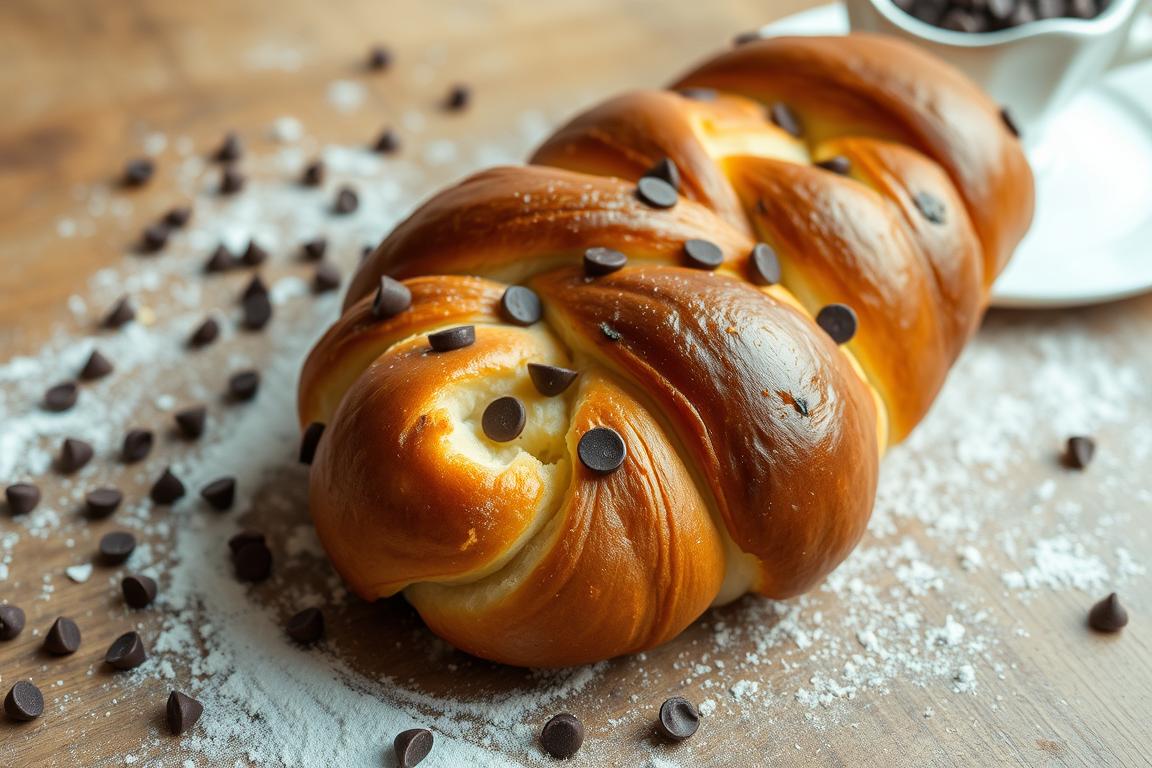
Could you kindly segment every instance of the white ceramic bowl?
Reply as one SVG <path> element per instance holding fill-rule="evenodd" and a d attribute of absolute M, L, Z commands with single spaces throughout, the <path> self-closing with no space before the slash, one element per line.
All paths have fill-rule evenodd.
<path fill-rule="evenodd" d="M 1027 23 L 1017 27 L 986 33 L 964 33 L 936 27 L 913 17 L 888 0 L 845 0 L 851 27 L 856 30 L 888 34 L 912 40 L 967 73 L 1008 110 L 1030 140 L 1038 138 L 1046 118 L 1086 85 L 1095 82 L 1108 68 L 1152 55 L 1152 18 L 1140 13 L 1145 0 L 1113 0 L 1101 15 L 1093 19 L 1056 18 Z"/>

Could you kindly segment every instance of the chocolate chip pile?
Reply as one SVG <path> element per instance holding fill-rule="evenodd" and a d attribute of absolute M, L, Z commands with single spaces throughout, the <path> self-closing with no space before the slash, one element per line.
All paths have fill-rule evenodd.
<path fill-rule="evenodd" d="M 892 0 L 901 10 L 931 25 L 958 32 L 977 33 L 990 32 L 1010 28 L 1037 21 L 1057 18 L 1094 19 L 1109 7 L 1109 0 Z"/>

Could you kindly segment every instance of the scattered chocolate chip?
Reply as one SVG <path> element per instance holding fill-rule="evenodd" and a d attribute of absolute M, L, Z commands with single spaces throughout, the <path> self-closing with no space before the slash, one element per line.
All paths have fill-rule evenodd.
<path fill-rule="evenodd" d="M 411 306 L 412 298 L 410 289 L 404 283 L 385 275 L 380 277 L 372 308 L 373 315 L 380 320 L 390 318 L 406 310 Z"/>
<path fill-rule="evenodd" d="M 44 393 L 43 404 L 46 409 L 53 412 L 62 412 L 71 409 L 76 403 L 78 396 L 78 388 L 75 382 L 62 382 L 51 387 Z"/>
<path fill-rule="evenodd" d="M 387 69 L 392 64 L 392 56 L 390 50 L 382 46 L 375 46 L 370 49 L 367 61 L 367 67 L 372 70 L 379 71 Z"/>
<path fill-rule="evenodd" d="M 683 88 L 678 90 L 679 95 L 690 100 L 697 101 L 708 102 L 715 101 L 718 94 L 715 89 L 700 87 Z"/>
<path fill-rule="evenodd" d="M 92 519 L 103 519 L 114 513 L 121 503 L 123 498 L 121 492 L 115 488 L 105 487 L 96 489 L 87 493 L 85 499 L 86 516 Z"/>
<path fill-rule="evenodd" d="M 302 243 L 302 252 L 305 260 L 310 261 L 319 261 L 323 259 L 327 250 L 328 242 L 326 238 L 322 237 L 317 237 Z"/>
<path fill-rule="evenodd" d="M 374 151 L 381 154 L 392 154 L 398 151 L 400 146 L 398 137 L 392 129 L 385 129 L 378 137 L 373 146 Z"/>
<path fill-rule="evenodd" d="M 218 322 L 214 318 L 210 317 L 204 320 L 193 332 L 188 339 L 188 346 L 195 348 L 202 348 L 212 343 L 219 337 L 220 329 Z"/>
<path fill-rule="evenodd" d="M 120 565 L 128 559 L 136 547 L 136 537 L 128 531 L 113 531 L 104 535 L 99 542 L 99 554 L 103 563 L 109 565 Z"/>
<path fill-rule="evenodd" d="M 600 322 L 599 327 L 603 335 L 610 341 L 614 342 L 619 341 L 623 338 L 622 334 L 606 322 Z"/>
<path fill-rule="evenodd" d="M 170 505 L 185 495 L 186 491 L 184 484 L 176 475 L 172 473 L 171 468 L 166 468 L 150 489 L 150 497 L 155 504 L 162 505 Z"/>
<path fill-rule="evenodd" d="M 351 188 L 346 186 L 340 188 L 337 192 L 333 207 L 333 212 L 341 215 L 350 214 L 356 211 L 359 205 L 359 199 L 357 193 Z"/>
<path fill-rule="evenodd" d="M 1014 136 L 1018 138 L 1022 135 L 1017 124 L 1007 108 L 1001 108 L 999 114 L 1003 123 L 1009 132 Z"/>
<path fill-rule="evenodd" d="M 750 261 L 753 281 L 757 284 L 765 286 L 779 283 L 781 278 L 781 266 L 775 250 L 765 243 L 758 243 L 752 250 Z"/>
<path fill-rule="evenodd" d="M 654 208 L 661 209 L 672 208 L 677 203 L 678 197 L 676 189 L 665 180 L 654 177 L 642 177 L 637 184 L 637 197 L 644 203 Z"/>
<path fill-rule="evenodd" d="M 250 541 L 238 547 L 233 554 L 233 558 L 237 577 L 240 581 L 249 582 L 262 582 L 271 574 L 272 554 L 266 543 L 262 541 Z"/>
<path fill-rule="evenodd" d="M 434 740 L 432 732 L 427 729 L 417 728 L 403 731 L 395 737 L 393 744 L 398 768 L 414 768 L 429 755 L 433 747 Z"/>
<path fill-rule="evenodd" d="M 243 190 L 246 182 L 246 177 L 235 167 L 229 166 L 224 168 L 220 176 L 219 193 L 222 195 L 230 195 L 238 193 Z"/>
<path fill-rule="evenodd" d="M 943 203 L 935 197 L 926 192 L 917 192 L 913 197 L 914 205 L 927 220 L 935 224 L 944 224 L 946 215 L 945 207 Z"/>
<path fill-rule="evenodd" d="M 153 178 L 155 171 L 155 164 L 150 158 L 138 158 L 130 161 L 125 165 L 121 180 L 123 185 L 127 187 L 137 187 L 145 185 Z"/>
<path fill-rule="evenodd" d="M 529 363 L 527 367 L 531 380 L 539 393 L 548 397 L 556 396 L 566 391 L 579 374 L 578 371 L 550 365 L 534 363 Z"/>
<path fill-rule="evenodd" d="M 43 696 L 38 687 L 26 680 L 20 680 L 15 683 L 6 695 L 4 702 L 5 713 L 12 720 L 19 722 L 28 722 L 41 716 L 44 708 Z"/>
<path fill-rule="evenodd" d="M 815 164 L 819 167 L 839 175 L 848 175 L 851 170 L 851 161 L 845 156 L 841 155 L 837 155 L 821 161 Z"/>
<path fill-rule="evenodd" d="M 464 325 L 429 334 L 428 341 L 434 351 L 439 352 L 451 351 L 470 346 L 475 343 L 475 331 L 474 326 Z"/>
<path fill-rule="evenodd" d="M 202 488 L 200 494 L 203 499 L 217 511 L 226 511 L 234 505 L 236 482 L 234 477 L 222 477 L 211 482 Z"/>
<path fill-rule="evenodd" d="M 267 294 L 257 293 L 245 297 L 242 301 L 242 323 L 246 329 L 254 331 L 262 330 L 271 319 L 273 310 L 270 298 Z"/>
<path fill-rule="evenodd" d="M 325 176 L 325 166 L 322 161 L 316 160 L 305 167 L 301 177 L 301 183 L 306 186 L 313 187 L 317 187 L 323 184 Z"/>
<path fill-rule="evenodd" d="M 792 398 L 792 403 L 795 410 L 803 417 L 807 417 L 809 414 L 809 407 L 806 398 L 797 396 Z"/>
<path fill-rule="evenodd" d="M 603 276 L 617 271 L 625 266 L 627 262 L 627 258 L 625 254 L 619 251 L 603 247 L 593 247 L 585 250 L 583 261 L 585 274 L 591 277 Z"/>
<path fill-rule="evenodd" d="M 126 295 L 118 299 L 118 300 L 104 317 L 101 324 L 106 328 L 113 329 L 117 329 L 134 320 L 136 316 L 136 312 L 130 300 Z"/>
<path fill-rule="evenodd" d="M 334 265 L 327 261 L 323 261 L 316 265 L 313 276 L 312 285 L 313 291 L 318 294 L 333 291 L 339 288 L 341 283 L 341 276 L 340 272 Z"/>
<path fill-rule="evenodd" d="M 657 728 L 661 735 L 668 739 L 676 741 L 683 741 L 695 734 L 699 726 L 699 714 L 695 706 L 689 701 L 682 697 L 673 697 L 666 700 L 660 707 Z"/>
<path fill-rule="evenodd" d="M 1129 618 L 1126 610 L 1121 604 L 1116 593 L 1114 592 L 1096 603 L 1091 609 L 1088 615 L 1088 623 L 1091 628 L 1099 632 L 1110 633 L 1117 632 L 1127 625 Z"/>
<path fill-rule="evenodd" d="M 116 639 L 110 646 L 105 655 L 105 662 L 114 669 L 121 670 L 128 670 L 136 668 L 147 660 L 147 653 L 143 642 L 139 634 L 134 631 L 129 631 Z"/>
<path fill-rule="evenodd" d="M 124 578 L 121 583 L 122 592 L 126 603 L 130 608 L 141 609 L 148 606 L 154 599 L 157 593 L 157 583 L 149 577 L 141 574 L 133 574 Z"/>
<path fill-rule="evenodd" d="M 803 127 L 799 119 L 788 105 L 781 102 L 774 102 L 769 109 L 769 116 L 772 122 L 787 133 L 794 137 L 799 138 L 803 136 Z"/>
<path fill-rule="evenodd" d="M 689 239 L 684 243 L 683 250 L 689 265 L 694 268 L 709 270 L 714 270 L 723 264 L 724 259 L 721 249 L 712 242 L 701 239 Z"/>
<path fill-rule="evenodd" d="M 71 474 L 86 466 L 93 457 L 94 451 L 90 443 L 74 438 L 67 438 L 63 441 L 57 464 L 61 472 Z"/>
<path fill-rule="evenodd" d="M 551 718 L 543 727 L 540 737 L 540 743 L 544 750 L 553 757 L 560 759 L 568 758 L 576 754 L 582 745 L 584 738 L 584 727 L 580 720 L 568 713 L 561 713 Z"/>
<path fill-rule="evenodd" d="M 203 711 L 203 704 L 180 692 L 172 691 L 168 699 L 166 709 L 166 718 L 168 727 L 172 735 L 179 736 L 194 726 L 201 716 Z"/>
<path fill-rule="evenodd" d="M 681 182 L 680 174 L 676 165 L 671 159 L 665 157 L 656 163 L 643 174 L 644 177 L 653 177 L 663 180 L 675 190 L 679 193 Z"/>
<path fill-rule="evenodd" d="M 93 349 L 79 374 L 80 379 L 86 381 L 91 381 L 100 379 L 110 374 L 114 368 L 111 362 L 98 349 Z"/>
<path fill-rule="evenodd" d="M 223 244 L 219 244 L 205 263 L 204 270 L 209 273 L 219 273 L 229 271 L 237 266 L 237 260 L 229 250 Z"/>
<path fill-rule="evenodd" d="M 132 429 L 127 432 L 124 439 L 122 449 L 122 460 L 127 463 L 137 462 L 147 457 L 154 444 L 154 435 L 150 430 L 140 429 Z"/>
<path fill-rule="evenodd" d="M 833 303 L 822 308 L 817 315 L 816 322 L 837 344 L 845 344 L 853 338 L 857 329 L 857 318 L 855 312 L 845 304 Z"/>
<path fill-rule="evenodd" d="M 79 648 L 81 641 L 81 635 L 78 625 L 68 617 L 58 617 L 46 635 L 43 646 L 46 651 L 54 655 L 68 655 L 73 653 Z"/>
<path fill-rule="evenodd" d="M 6 488 L 5 493 L 8 509 L 11 515 L 16 516 L 30 513 L 38 504 L 41 498 L 41 492 L 36 485 L 29 483 L 15 483 Z"/>
<path fill-rule="evenodd" d="M 266 540 L 264 534 L 258 531 L 247 529 L 232 536 L 228 542 L 229 549 L 234 556 L 245 546 L 251 543 L 265 544 Z"/>
<path fill-rule="evenodd" d="M 308 645 L 319 641 L 324 634 L 325 625 L 323 613 L 318 608 L 312 607 L 300 611 L 291 617 L 286 625 L 286 631 L 290 638 L 301 644 Z"/>
<path fill-rule="evenodd" d="M 1085 469 L 1093 459 L 1096 448 L 1095 442 L 1091 437 L 1081 436 L 1071 436 L 1067 441 L 1063 458 L 1065 466 L 1080 470 Z"/>
<path fill-rule="evenodd" d="M 261 265 L 269 258 L 269 252 L 265 249 L 254 240 L 250 240 L 241 258 L 242 263 L 246 266 L 252 267 Z"/>
<path fill-rule="evenodd" d="M 762 33 L 758 30 L 750 30 L 737 34 L 733 39 L 733 45 L 738 47 L 753 42 L 763 39 Z"/>
<path fill-rule="evenodd" d="M 520 400 L 511 396 L 503 396 L 492 401 L 486 408 L 482 416 L 482 427 L 485 434 L 489 439 L 495 442 L 508 442 L 519 436 L 523 430 L 526 422 L 526 409 Z"/>
<path fill-rule="evenodd" d="M 224 163 L 230 163 L 239 160 L 243 154 L 243 147 L 238 135 L 231 131 L 226 134 L 218 148 L 213 152 L 212 159 L 217 162 Z"/>
<path fill-rule="evenodd" d="M 230 378 L 228 384 L 228 391 L 231 398 L 236 401 L 248 401 L 254 398 L 258 392 L 260 381 L 259 372 L 252 370 L 246 370 L 233 374 Z"/>
<path fill-rule="evenodd" d="M 174 419 L 179 430 L 186 439 L 196 439 L 202 436 L 206 421 L 206 408 L 202 406 L 194 406 L 182 410 L 174 414 Z"/>
<path fill-rule="evenodd" d="M 444 108 L 449 111 L 461 111 L 465 109 L 470 105 L 471 99 L 471 91 L 467 86 L 460 84 L 456 84 L 450 89 L 444 101 Z"/>
<path fill-rule="evenodd" d="M 169 229 L 164 223 L 157 223 L 147 226 L 142 232 L 140 238 L 139 248 L 142 253 L 156 253 L 162 250 L 167 244 L 169 237 Z"/>
<path fill-rule="evenodd" d="M 301 464 L 311 465 L 314 459 L 317 448 L 325 430 L 325 424 L 320 422 L 312 422 L 305 428 L 301 441 L 299 451 L 299 460 Z"/>
<path fill-rule="evenodd" d="M 168 227 L 175 229 L 179 229 L 184 227 L 190 219 L 192 214 L 192 208 L 189 206 L 177 206 L 169 210 L 164 216 L 162 220 Z"/>
<path fill-rule="evenodd" d="M 581 461 L 586 467 L 596 473 L 605 474 L 616 470 L 624 463 L 626 456 L 626 446 L 621 436 L 614 429 L 607 427 L 594 427 L 583 434 L 578 443 L 578 454 Z"/>
<path fill-rule="evenodd" d="M 542 316 L 542 306 L 539 296 L 532 290 L 524 286 L 512 285 L 507 288 L 501 299 L 501 308 L 503 317 L 507 322 L 521 326 L 529 326 L 539 321 Z"/>
<path fill-rule="evenodd" d="M 261 295 L 266 297 L 269 296 L 269 290 L 267 286 L 260 275 L 256 273 L 247 284 L 241 294 L 241 301 L 252 296 Z"/>
<path fill-rule="evenodd" d="M 0 606 L 0 641 L 6 641 L 11 640 L 18 636 L 22 631 L 25 625 L 25 614 L 23 610 L 15 605 L 7 604 Z"/>

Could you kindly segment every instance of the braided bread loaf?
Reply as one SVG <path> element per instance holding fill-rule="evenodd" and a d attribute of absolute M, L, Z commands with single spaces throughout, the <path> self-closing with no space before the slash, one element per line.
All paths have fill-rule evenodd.
<path fill-rule="evenodd" d="M 751 592 L 782 599 L 810 589 L 851 551 L 864 530 L 874 501 L 879 456 L 922 418 L 985 308 L 990 284 L 1031 222 L 1032 177 L 1017 140 L 994 103 L 957 72 L 904 43 L 875 37 L 771 38 L 741 46 L 704 63 L 665 91 L 632 93 L 602 104 L 562 127 L 537 151 L 530 166 L 491 169 L 436 195 L 397 228 L 363 264 L 348 291 L 343 315 L 313 349 L 302 374 L 298 408 L 302 424 L 326 423 L 311 470 L 310 508 L 320 537 L 338 571 L 356 593 L 370 600 L 402 591 L 436 633 L 474 655 L 517 665 L 550 666 L 589 662 L 648 648 L 674 637 L 711 605 Z"/>

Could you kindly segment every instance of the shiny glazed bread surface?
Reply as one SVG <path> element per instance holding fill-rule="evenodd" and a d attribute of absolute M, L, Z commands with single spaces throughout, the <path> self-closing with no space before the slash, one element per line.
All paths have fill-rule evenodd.
<path fill-rule="evenodd" d="M 1033 181 L 1020 147 L 990 100 L 957 73 L 910 46 L 874 36 L 776 38 L 742 45 L 704 63 L 665 91 L 631 93 L 606 102 L 565 124 L 537 150 L 529 166 L 486 170 L 433 197 L 395 230 L 363 264 L 349 287 L 343 315 L 313 349 L 300 379 L 299 420 L 327 424 L 311 469 L 310 508 L 321 540 L 345 581 L 366 600 L 403 592 L 433 630 L 463 650 L 512 665 L 551 666 L 589 662 L 646 649 L 674 637 L 711 605 L 751 591 L 781 599 L 808 590 L 844 559 L 862 536 L 873 504 L 880 455 L 922 419 L 986 306 L 990 285 L 1031 221 Z M 595 473 L 576 457 L 580 437 L 594 427 L 611 427 L 622 437 L 628 454 L 615 472 Z M 525 404 L 526 427 L 512 442 L 494 442 L 480 426 L 485 406 L 508 394 Z M 679 199 L 668 209 L 655 208 L 637 195 L 637 179 L 665 157 L 680 171 Z M 532 288 L 543 304 L 543 319 L 525 328 L 507 321 L 499 304 L 510 284 Z M 372 313 L 373 297 L 383 275 L 403 281 L 412 292 L 412 308 L 385 319 Z M 840 346 L 813 319 L 830 303 L 851 306 L 858 321 L 856 335 Z M 529 362 L 579 370 L 575 383 L 559 396 L 541 395 L 527 374 Z M 621 250 L 629 262 L 611 275 L 589 276 L 581 266 L 586 248 Z M 475 326 L 475 344 L 446 352 L 432 351 L 427 334 L 461 325 Z M 780 281 L 764 286 L 750 257 L 757 242 L 770 246 L 779 259 Z M 714 270 L 694 268 L 684 244 L 695 238 L 718 245 L 724 261 Z"/>

